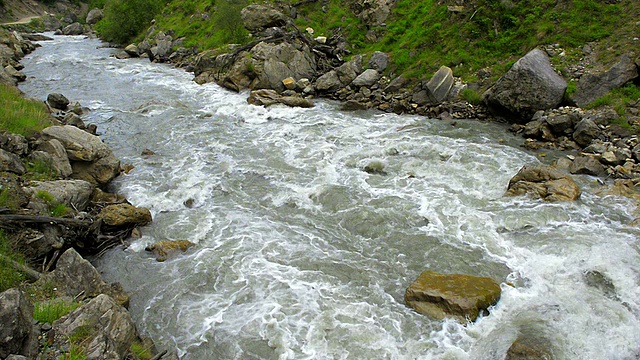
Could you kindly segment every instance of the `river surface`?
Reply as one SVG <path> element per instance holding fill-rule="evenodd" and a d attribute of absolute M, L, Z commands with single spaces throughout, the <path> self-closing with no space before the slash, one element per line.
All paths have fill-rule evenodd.
<path fill-rule="evenodd" d="M 130 310 L 142 333 L 151 337 L 160 348 L 177 349 L 182 359 L 503 359 L 512 342 L 519 336 L 541 342 L 558 359 L 638 359 L 640 346 L 640 260 L 637 229 L 627 226 L 636 217 L 634 204 L 626 198 L 595 195 L 594 178 L 577 177 L 584 191 L 580 201 L 554 204 L 524 197 L 503 197 L 508 181 L 522 165 L 539 161 L 517 146 L 522 141 L 508 134 L 503 125 L 470 121 L 452 122 L 374 112 L 341 112 L 337 103 L 318 100 L 314 109 L 298 109 L 276 106 L 267 109 L 246 104 L 247 93 L 231 93 L 214 84 L 196 85 L 188 72 L 144 60 L 115 60 L 113 49 L 101 48 L 99 41 L 77 37 L 57 37 L 23 60 L 28 80 L 20 86 L 30 96 L 44 100 L 49 92 L 60 92 L 90 109 L 83 119 L 94 124 L 122 162 L 134 165 L 136 169 L 116 180 L 110 189 L 124 194 L 134 205 L 150 208 L 155 220 L 126 248 L 116 248 L 94 262 L 107 281 L 120 281 L 131 296 Z M 490 277 L 502 284 L 502 298 L 489 315 L 466 327 L 451 320 L 434 321 L 411 310 L 402 302 L 405 290 L 425 269 Z M 197 246 L 160 264 L 143 248 L 158 240 L 190 240 Z M 369 174 L 362 169 L 372 162 L 382 163 L 386 174 Z M 155 155 L 141 156 L 144 149 L 154 150 Z"/>

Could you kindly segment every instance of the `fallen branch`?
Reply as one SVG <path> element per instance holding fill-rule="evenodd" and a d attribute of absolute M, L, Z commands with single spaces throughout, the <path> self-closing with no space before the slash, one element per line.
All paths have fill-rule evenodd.
<path fill-rule="evenodd" d="M 41 223 L 60 224 L 76 226 L 90 226 L 92 221 L 73 219 L 34 215 L 27 215 L 5 214 L 0 214 L 0 227 L 2 224 L 21 223 Z"/>
<path fill-rule="evenodd" d="M 1 260 L 9 264 L 17 270 L 23 273 L 29 277 L 31 279 L 35 281 L 39 279 L 42 275 L 42 274 L 34 270 L 29 267 L 19 263 L 13 260 L 2 254 L 0 254 L 0 260 Z"/>

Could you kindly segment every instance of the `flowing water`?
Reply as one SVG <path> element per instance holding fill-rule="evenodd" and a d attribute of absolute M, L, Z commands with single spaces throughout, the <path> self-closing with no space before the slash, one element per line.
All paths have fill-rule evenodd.
<path fill-rule="evenodd" d="M 100 42 L 76 37 L 57 37 L 23 60 L 29 80 L 20 87 L 33 98 L 45 99 L 49 92 L 60 92 L 90 109 L 84 120 L 97 124 L 102 137 L 124 163 L 131 163 L 136 169 L 116 180 L 111 189 L 125 195 L 135 205 L 150 208 L 155 222 L 142 229 L 143 237 L 94 261 L 108 281 L 120 281 L 131 296 L 130 310 L 142 333 L 152 337 L 159 347 L 176 349 L 184 359 L 503 359 L 511 343 L 519 336 L 542 342 L 557 359 L 637 359 L 640 349 L 640 260 L 637 229 L 627 226 L 635 218 L 633 202 L 622 197 L 594 195 L 594 178 L 578 177 L 584 192 L 580 201 L 554 204 L 524 197 L 504 198 L 507 183 L 522 165 L 539 161 L 516 145 L 522 141 L 508 134 L 503 126 L 473 121 L 443 121 L 374 112 L 341 112 L 337 103 L 318 100 L 314 109 L 298 109 L 276 106 L 267 109 L 246 104 L 247 94 L 234 94 L 213 84 L 197 85 L 189 73 L 142 59 L 119 61 L 110 56 L 115 50 L 100 47 Z M 435 322 L 403 305 L 404 289 L 424 270 L 488 276 L 502 284 L 502 298 L 489 315 L 465 326 L 449 320 Z M 197 246 L 161 264 L 143 249 L 158 240 L 190 240 Z M 361 169 L 372 161 L 383 164 L 386 174 L 369 174 Z M 141 156 L 148 147 L 155 155 Z"/>

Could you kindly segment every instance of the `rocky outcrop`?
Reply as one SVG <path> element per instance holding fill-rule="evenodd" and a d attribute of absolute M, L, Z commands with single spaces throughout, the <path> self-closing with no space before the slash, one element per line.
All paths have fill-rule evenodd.
<path fill-rule="evenodd" d="M 509 182 L 507 191 L 505 195 L 510 196 L 515 196 L 529 194 L 539 197 L 546 201 L 572 201 L 578 199 L 581 194 L 581 190 L 571 177 L 552 167 L 541 165 L 525 165 L 519 171 Z"/>
<path fill-rule="evenodd" d="M 168 240 L 164 241 L 160 241 L 146 247 L 145 250 L 153 253 L 159 263 L 167 260 L 170 257 L 180 252 L 184 252 L 195 244 L 187 240 Z"/>
<path fill-rule="evenodd" d="M 404 297 L 405 303 L 420 313 L 438 319 L 452 317 L 462 322 L 475 321 L 480 314 L 487 311 L 489 307 L 497 303 L 501 294 L 500 286 L 491 278 L 456 274 L 442 274 L 426 270 L 420 276 L 406 291 Z"/>
<path fill-rule="evenodd" d="M 101 210 L 99 216 L 107 226 L 119 227 L 131 225 L 146 225 L 152 221 L 152 217 L 150 211 L 145 208 L 139 208 L 127 203 L 120 204 L 115 204 L 107 206 Z"/>
<path fill-rule="evenodd" d="M 45 140 L 56 139 L 64 146 L 68 156 L 73 170 L 72 177 L 82 180 L 88 181 L 99 186 L 104 186 L 120 173 L 120 162 L 113 155 L 110 149 L 104 144 L 100 138 L 76 127 L 69 125 L 63 126 L 54 126 L 44 129 L 43 133 Z"/>
<path fill-rule="evenodd" d="M 20 290 L 13 288 L 0 293 L 0 327 L 0 358 L 6 358 L 11 354 L 27 356 L 29 358 L 34 358 L 37 351 L 37 335 L 34 330 L 33 323 L 33 307 L 28 300 L 27 296 Z"/>
<path fill-rule="evenodd" d="M 126 309 L 118 304 L 109 296 L 102 294 L 93 299 L 89 302 L 53 323 L 52 331 L 54 335 L 53 346 L 61 347 L 68 343 L 70 339 L 81 337 L 79 343 L 87 360 L 112 359 L 121 359 L 125 358 L 133 341 L 138 337 L 134 322 Z"/>
<path fill-rule="evenodd" d="M 56 288 L 57 296 L 67 296 L 78 299 L 91 298 L 97 297 L 101 294 L 107 294 L 117 302 L 121 306 L 128 306 L 129 302 L 129 296 L 118 283 L 108 284 L 104 281 L 97 270 L 72 248 L 65 251 L 60 257 L 57 262 L 55 270 L 43 276 L 36 282 L 35 286 L 52 286 Z"/>
<path fill-rule="evenodd" d="M 579 107 L 585 107 L 597 99 L 605 95 L 610 91 L 614 89 L 622 86 L 638 77 L 638 67 L 629 55 L 623 55 L 619 61 L 609 69 L 600 73 L 589 73 L 582 76 L 579 81 L 575 93 L 571 96 L 571 100 Z"/>
<path fill-rule="evenodd" d="M 86 24 L 90 25 L 94 25 L 104 17 L 102 10 L 96 8 L 89 11 L 86 18 Z"/>
<path fill-rule="evenodd" d="M 539 110 L 545 110 L 557 107 L 562 101 L 567 85 L 566 81 L 554 71 L 546 54 L 542 50 L 534 49 L 515 63 L 511 69 L 483 94 L 484 102 L 494 114 L 507 117 L 510 122 L 525 122 L 531 119 L 534 113 Z"/>

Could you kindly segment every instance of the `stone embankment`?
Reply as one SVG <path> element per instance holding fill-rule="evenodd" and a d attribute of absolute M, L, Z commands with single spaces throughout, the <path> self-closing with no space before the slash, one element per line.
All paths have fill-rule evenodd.
<path fill-rule="evenodd" d="M 25 359 L 57 359 L 74 351 L 83 353 L 86 359 L 114 359 L 135 358 L 133 348 L 138 348 L 153 356 L 158 352 L 151 341 L 140 336 L 128 311 L 129 296 L 118 283 L 106 284 L 96 269 L 81 255 L 94 255 L 120 244 L 141 226 L 152 221 L 149 209 L 133 207 L 123 196 L 104 192 L 109 183 L 123 172 L 123 167 L 111 150 L 96 134 L 96 125 L 84 124 L 82 106 L 72 103 L 61 94 L 50 94 L 47 99 L 53 125 L 28 138 L 7 132 L 0 133 L 0 191 L 6 207 L 0 208 L 0 227 L 12 245 L 24 255 L 28 264 L 42 264 L 36 268 L 30 268 L 2 257 L 0 261 L 24 273 L 32 282 L 0 293 L 0 321 L 7 326 L 0 327 L 0 358 Z M 0 29 L 0 82 L 12 86 L 25 79 L 18 60 L 37 47 L 17 33 Z M 40 323 L 34 320 L 34 306 L 43 309 L 67 308 L 71 311 L 52 322 Z M 175 359 L 177 355 L 165 352 L 157 354 L 156 358 Z"/>

